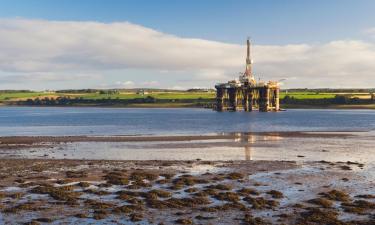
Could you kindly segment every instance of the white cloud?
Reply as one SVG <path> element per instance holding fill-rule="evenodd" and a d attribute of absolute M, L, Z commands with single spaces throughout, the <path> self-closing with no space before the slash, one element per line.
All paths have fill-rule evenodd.
<path fill-rule="evenodd" d="M 168 89 L 175 90 L 184 90 L 188 89 L 185 87 L 179 86 L 175 85 L 177 86 L 168 87 Z"/>
<path fill-rule="evenodd" d="M 0 78 L 3 82 L 13 82 L 23 77 L 25 80 L 34 79 L 45 81 L 73 80 L 84 83 L 89 77 L 79 76 L 79 74 L 107 74 L 114 70 L 141 69 L 171 77 L 172 80 L 188 80 L 192 86 L 205 86 L 210 82 L 213 86 L 216 82 L 234 78 L 238 73 L 244 69 L 244 61 L 245 50 L 243 45 L 230 44 L 200 39 L 182 38 L 130 23 L 69 22 L 38 20 L 14 19 L 0 19 L 0 73 L 7 75 Z M 375 87 L 374 79 L 375 63 L 375 46 L 373 42 L 357 40 L 338 40 L 327 43 L 311 45 L 307 44 L 281 45 L 257 45 L 253 47 L 254 71 L 263 79 L 273 79 L 290 78 L 284 81 L 286 87 Z M 137 78 L 137 83 L 128 83 L 123 81 L 116 85 L 128 86 L 143 85 L 156 85 L 163 86 L 162 80 L 152 84 L 149 80 L 156 79 L 145 76 Z M 117 80 L 129 79 L 126 73 Z M 185 74 L 185 77 L 173 77 L 177 74 Z M 93 75 L 90 79 L 97 79 Z M 182 86 L 180 82 L 175 86 Z"/>
<path fill-rule="evenodd" d="M 113 87 L 118 88 L 133 88 L 135 85 L 136 84 L 132 81 L 117 81 Z"/>
<path fill-rule="evenodd" d="M 119 89 L 124 88 L 160 88 L 160 83 L 157 81 L 147 81 L 143 82 L 125 81 L 116 81 L 116 82 L 109 84 L 102 84 L 97 87 L 106 89 L 117 88 Z"/>
<path fill-rule="evenodd" d="M 146 81 L 141 83 L 141 87 L 157 87 L 161 84 L 157 81 Z"/>
<path fill-rule="evenodd" d="M 98 74 L 81 74 L 79 73 L 71 75 L 69 74 L 65 74 L 41 72 L 37 72 L 35 73 L 24 73 L 9 75 L 0 76 L 0 82 L 10 83 L 29 82 L 65 82 L 74 81 L 82 79 L 95 79 L 99 80 L 102 79 L 102 76 Z"/>
<path fill-rule="evenodd" d="M 0 65 L 2 70 L 11 71 L 31 71 L 38 72 L 56 70 L 97 70 L 139 68 L 149 68 L 163 70 L 171 70 L 233 67 L 238 65 L 236 58 L 241 58 L 238 54 L 239 46 L 210 41 L 194 39 L 186 39 L 163 33 L 127 22 L 117 23 L 77 22 L 64 22 L 37 20 L 16 20 L 0 20 Z"/>

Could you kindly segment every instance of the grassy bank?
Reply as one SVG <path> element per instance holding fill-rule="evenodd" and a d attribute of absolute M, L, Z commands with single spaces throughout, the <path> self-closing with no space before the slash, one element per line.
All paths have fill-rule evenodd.
<path fill-rule="evenodd" d="M 341 104 L 321 105 L 307 105 L 289 104 L 283 104 L 282 107 L 284 109 L 369 109 L 374 110 L 375 108 L 375 104 L 362 104 L 364 105 L 356 104 L 349 104 L 345 105 Z"/>
<path fill-rule="evenodd" d="M 194 107 L 212 107 L 215 102 L 215 92 L 211 90 L 178 91 L 172 90 L 72 90 L 68 91 L 44 92 L 22 91 L 0 91 L 0 105 L 52 106 L 90 106 L 113 107 L 171 108 Z M 319 91 L 318 90 L 289 90 L 281 91 L 280 96 L 281 104 L 283 108 L 324 108 L 347 109 L 375 109 L 375 101 L 372 100 L 370 92 L 354 90 L 336 90 Z"/>

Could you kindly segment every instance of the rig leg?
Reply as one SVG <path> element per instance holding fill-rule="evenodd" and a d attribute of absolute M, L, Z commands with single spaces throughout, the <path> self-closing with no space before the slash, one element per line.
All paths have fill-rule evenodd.
<path fill-rule="evenodd" d="M 253 111 L 254 105 L 254 95 L 252 90 L 251 90 L 248 95 L 248 111 Z"/>
<path fill-rule="evenodd" d="M 263 87 L 265 88 L 260 89 L 259 104 L 259 111 L 264 112 L 268 112 L 269 110 L 269 103 L 270 89 L 267 87 Z"/>
<path fill-rule="evenodd" d="M 225 90 L 222 88 L 217 88 L 216 97 L 216 110 L 219 111 L 223 111 L 224 109 L 224 94 Z"/>
<path fill-rule="evenodd" d="M 248 95 L 249 91 L 246 89 L 244 90 L 243 91 L 243 100 L 242 102 L 244 111 L 249 111 L 249 98 L 248 100 L 249 94 Z"/>
<path fill-rule="evenodd" d="M 237 92 L 236 88 L 230 88 L 229 90 L 228 88 L 229 102 L 229 103 L 231 110 L 236 111 L 237 111 Z"/>
<path fill-rule="evenodd" d="M 275 111 L 280 111 L 280 101 L 279 103 L 280 89 L 278 88 L 276 88 L 275 93 Z"/>

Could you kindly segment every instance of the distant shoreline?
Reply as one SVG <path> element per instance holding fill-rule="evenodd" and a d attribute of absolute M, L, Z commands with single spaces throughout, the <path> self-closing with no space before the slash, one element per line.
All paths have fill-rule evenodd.
<path fill-rule="evenodd" d="M 151 108 L 149 109 L 156 108 L 192 108 L 213 109 L 209 107 L 200 106 L 193 103 L 178 103 L 174 104 L 168 103 L 150 103 L 140 104 L 118 105 L 112 105 L 88 104 L 66 105 L 24 105 L 8 104 L 0 103 L 0 107 L 47 107 L 45 108 L 52 107 L 62 107 L 60 108 L 69 107 L 78 107 L 76 108 L 84 107 L 107 108 Z M 375 110 L 375 104 L 357 104 L 359 105 L 350 104 L 342 105 L 344 104 L 336 105 L 332 104 L 328 105 L 311 105 L 289 104 L 282 104 L 281 107 L 283 109 L 366 109 Z"/>

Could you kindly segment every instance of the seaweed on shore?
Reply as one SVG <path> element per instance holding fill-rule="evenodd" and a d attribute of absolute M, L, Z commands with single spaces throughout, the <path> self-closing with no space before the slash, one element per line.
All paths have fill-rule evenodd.
<path fill-rule="evenodd" d="M 12 207 L 8 208 L 3 211 L 6 213 L 17 213 L 21 211 L 38 211 L 42 209 L 43 208 L 39 206 L 41 205 L 34 202 L 25 202 L 27 203 L 22 203 Z"/>
<path fill-rule="evenodd" d="M 239 202 L 229 202 L 222 205 L 216 206 L 214 208 L 218 211 L 234 210 L 235 208 L 235 210 L 246 211 L 248 210 L 246 206 L 243 204 Z"/>
<path fill-rule="evenodd" d="M 88 207 L 93 209 L 97 209 L 99 210 L 113 208 L 114 206 L 114 204 L 107 202 L 103 202 L 95 200 L 89 199 L 84 202 L 84 204 Z"/>
<path fill-rule="evenodd" d="M 7 193 L 7 197 L 15 199 L 19 199 L 23 197 L 25 194 L 26 193 L 20 192 L 17 192 L 8 194 Z"/>
<path fill-rule="evenodd" d="M 274 198 L 279 199 L 280 199 L 284 197 L 283 193 L 279 191 L 275 190 L 271 190 L 266 193 L 270 195 Z"/>
<path fill-rule="evenodd" d="M 151 172 L 140 170 L 139 171 L 135 171 L 131 173 L 129 177 L 131 180 L 138 181 L 148 180 L 149 181 L 153 181 L 157 179 L 158 179 L 159 176 L 160 175 L 155 172 Z"/>
<path fill-rule="evenodd" d="M 103 210 L 95 210 L 93 215 L 93 219 L 97 220 L 101 220 L 106 218 L 107 216 L 108 218 L 109 213 L 107 211 Z"/>
<path fill-rule="evenodd" d="M 87 172 L 85 171 L 66 171 L 66 177 L 69 178 L 84 178 L 88 176 Z"/>
<path fill-rule="evenodd" d="M 267 200 L 261 197 L 254 198 L 249 196 L 247 198 L 246 196 L 243 200 L 250 204 L 251 204 L 253 209 L 271 209 L 278 206 L 279 204 L 279 202 L 272 200 Z"/>
<path fill-rule="evenodd" d="M 338 190 L 331 190 L 331 191 L 324 193 L 320 193 L 320 195 L 326 197 L 326 198 L 331 200 L 338 201 L 346 202 L 350 200 L 350 196 L 346 193 L 342 191 Z"/>
<path fill-rule="evenodd" d="M 172 196 L 172 193 L 164 190 L 158 189 L 154 189 L 148 192 L 150 194 L 154 194 L 158 197 L 161 198 L 167 198 Z"/>
<path fill-rule="evenodd" d="M 234 188 L 231 185 L 227 184 L 217 184 L 215 185 L 210 185 L 205 187 L 205 188 L 210 189 L 224 190 L 228 191 Z"/>
<path fill-rule="evenodd" d="M 90 186 L 90 183 L 82 181 L 77 184 L 79 187 L 86 188 Z"/>
<path fill-rule="evenodd" d="M 177 224 L 189 225 L 193 224 L 193 221 L 190 219 L 178 219 L 174 222 Z"/>
<path fill-rule="evenodd" d="M 111 171 L 113 172 L 108 172 L 104 177 L 104 178 L 107 182 L 107 183 L 115 185 L 127 185 L 129 182 L 129 178 L 128 180 L 127 174 L 124 173 L 119 171 Z"/>
<path fill-rule="evenodd" d="M 363 194 L 361 195 L 357 195 L 354 197 L 358 198 L 369 199 L 374 199 L 375 197 L 375 195 L 367 194 Z"/>
<path fill-rule="evenodd" d="M 250 225 L 271 225 L 271 223 L 267 222 L 261 218 L 257 217 L 255 217 L 249 214 L 245 214 L 245 215 L 242 221 L 243 221 L 243 224 Z"/>
<path fill-rule="evenodd" d="M 211 220 L 217 218 L 212 216 L 207 216 L 197 215 L 195 218 L 195 219 L 200 220 Z"/>
<path fill-rule="evenodd" d="M 138 222 L 143 220 L 143 215 L 139 213 L 134 213 L 130 215 L 130 220 L 133 222 Z"/>
<path fill-rule="evenodd" d="M 251 195 L 258 195 L 260 194 L 257 190 L 249 188 L 243 188 L 239 190 L 238 189 L 237 193 L 242 196 Z"/>
<path fill-rule="evenodd" d="M 85 193 L 92 194 L 100 196 L 107 195 L 111 194 L 111 193 L 106 191 L 100 190 L 90 189 L 86 189 L 88 190 L 84 190 Z"/>
<path fill-rule="evenodd" d="M 46 194 L 50 195 L 53 199 L 60 201 L 64 201 L 70 204 L 74 204 L 78 199 L 78 198 L 81 194 L 82 193 L 72 191 L 74 190 L 72 186 L 54 187 L 50 185 L 44 184 L 46 185 L 41 185 L 32 189 L 30 193 L 42 194 Z"/>
<path fill-rule="evenodd" d="M 184 190 L 184 192 L 189 193 L 194 193 L 199 191 L 199 189 L 197 188 L 188 188 Z"/>
<path fill-rule="evenodd" d="M 367 211 L 371 210 L 375 210 L 375 203 L 363 200 L 355 200 L 354 202 L 348 203 L 350 202 L 345 202 L 341 204 L 341 205 L 345 212 L 360 214 L 362 214 Z"/>
<path fill-rule="evenodd" d="M 314 198 L 316 199 L 311 199 L 306 202 L 316 205 L 318 205 L 324 208 L 328 208 L 332 207 L 333 203 L 332 201 L 325 198 Z"/>
<path fill-rule="evenodd" d="M 185 207 L 191 208 L 203 205 L 207 205 L 211 203 L 211 202 L 208 198 L 200 197 L 193 197 L 191 198 L 172 198 L 165 200 L 161 201 L 163 200 L 151 199 L 147 200 L 147 205 L 152 208 L 156 208 L 160 209 L 165 208 L 172 208 L 176 209 L 183 208 L 187 208 Z"/>
<path fill-rule="evenodd" d="M 179 177 L 174 179 L 172 182 L 175 186 L 192 186 L 196 184 L 203 184 L 208 183 L 208 181 L 203 179 L 197 178 L 193 176 L 189 175 L 183 175 Z"/>
<path fill-rule="evenodd" d="M 238 202 L 240 199 L 238 194 L 234 192 L 220 192 L 213 196 L 218 200 L 234 202 Z"/>
<path fill-rule="evenodd" d="M 300 214 L 297 219 L 297 224 L 305 225 L 306 224 L 326 224 L 339 225 L 343 225 L 346 223 L 344 223 L 338 219 L 338 214 L 336 211 L 330 210 L 322 210 L 318 208 L 308 208 L 307 210 L 301 213 Z"/>
<path fill-rule="evenodd" d="M 88 214 L 86 213 L 77 213 L 79 214 L 75 214 L 74 217 L 79 218 L 88 218 Z"/>
<path fill-rule="evenodd" d="M 144 210 L 144 206 L 141 204 L 128 204 L 130 205 L 126 205 L 115 207 L 113 210 L 114 213 L 124 213 L 128 214 L 129 213 L 138 212 Z"/>
<path fill-rule="evenodd" d="M 163 177 L 167 180 L 172 179 L 175 175 L 176 174 L 170 173 L 163 173 L 159 175 Z"/>
<path fill-rule="evenodd" d="M 236 172 L 232 172 L 232 173 L 227 174 L 226 178 L 232 180 L 237 180 L 242 179 L 246 176 L 244 174 Z"/>

